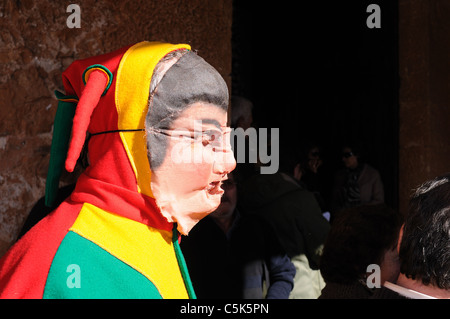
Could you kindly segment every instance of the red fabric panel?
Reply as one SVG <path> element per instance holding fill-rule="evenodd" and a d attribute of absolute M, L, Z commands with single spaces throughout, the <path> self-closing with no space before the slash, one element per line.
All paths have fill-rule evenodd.
<path fill-rule="evenodd" d="M 64 202 L 53 212 L 41 221 L 20 239 L 3 257 L 0 261 L 0 298 L 42 298 L 43 293 L 48 273 L 54 256 L 61 242 L 78 215 L 81 205 Z"/>

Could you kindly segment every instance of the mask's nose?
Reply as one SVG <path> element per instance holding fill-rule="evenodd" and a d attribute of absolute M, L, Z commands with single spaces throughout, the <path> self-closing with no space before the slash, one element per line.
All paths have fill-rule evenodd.
<path fill-rule="evenodd" d="M 227 133 L 229 134 L 224 134 L 222 144 L 223 142 L 223 146 L 219 149 L 215 151 L 215 159 L 213 167 L 213 173 L 222 175 L 227 174 L 234 170 L 236 166 L 236 162 L 231 146 L 231 134 Z"/>
<path fill-rule="evenodd" d="M 217 156 L 213 166 L 213 171 L 215 174 L 224 175 L 229 173 L 234 170 L 236 166 L 236 162 L 233 153 L 230 148 L 230 151 L 218 152 L 222 154 Z"/>

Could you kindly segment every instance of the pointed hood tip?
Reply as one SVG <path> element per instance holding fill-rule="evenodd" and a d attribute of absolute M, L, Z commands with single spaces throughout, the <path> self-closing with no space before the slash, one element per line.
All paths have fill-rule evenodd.
<path fill-rule="evenodd" d="M 107 74 L 99 69 L 90 69 L 86 83 L 86 86 L 80 99 L 74 116 L 72 130 L 72 136 L 67 156 L 65 163 L 65 167 L 68 172 L 73 172 L 75 166 L 84 144 L 87 130 L 89 125 L 91 116 L 100 99 L 104 92 L 108 87 L 110 80 Z"/>

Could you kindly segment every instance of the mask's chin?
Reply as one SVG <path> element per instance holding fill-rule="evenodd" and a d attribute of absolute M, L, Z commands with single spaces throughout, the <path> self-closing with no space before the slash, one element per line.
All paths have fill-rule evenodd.
<path fill-rule="evenodd" d="M 169 186 L 165 189 L 156 183 L 152 183 L 152 191 L 162 215 L 166 218 L 168 222 L 177 222 L 177 229 L 182 235 L 187 235 L 190 231 L 199 221 L 217 208 L 220 204 L 221 197 L 224 191 L 220 187 L 220 183 L 211 183 L 204 189 L 192 191 L 191 193 L 182 195 L 172 193 Z"/>

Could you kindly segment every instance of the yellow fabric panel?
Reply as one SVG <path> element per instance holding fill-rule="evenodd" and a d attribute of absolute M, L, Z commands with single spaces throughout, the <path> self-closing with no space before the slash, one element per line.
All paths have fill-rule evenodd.
<path fill-rule="evenodd" d="M 172 232 L 158 230 L 140 223 L 115 214 L 109 213 L 89 203 L 85 203 L 82 208 L 79 215 L 70 230 L 93 242 L 114 256 L 138 271 L 149 279 L 156 287 L 163 298 L 176 299 L 183 299 L 188 297 L 185 285 L 179 268 L 172 241 Z"/>
<path fill-rule="evenodd" d="M 152 42 L 143 41 L 129 48 L 122 58 L 117 72 L 115 96 L 115 101 L 118 114 L 118 130 L 141 129 L 145 128 L 145 119 L 148 107 L 148 102 L 150 83 L 155 66 L 167 53 L 181 48 L 190 49 L 189 45 L 183 44 L 175 45 L 166 43 Z M 150 167 L 147 155 L 146 137 L 144 131 L 136 132 L 120 132 L 121 139 L 126 150 L 137 179 L 138 192 L 153 197 L 150 185 L 151 177 Z"/>

